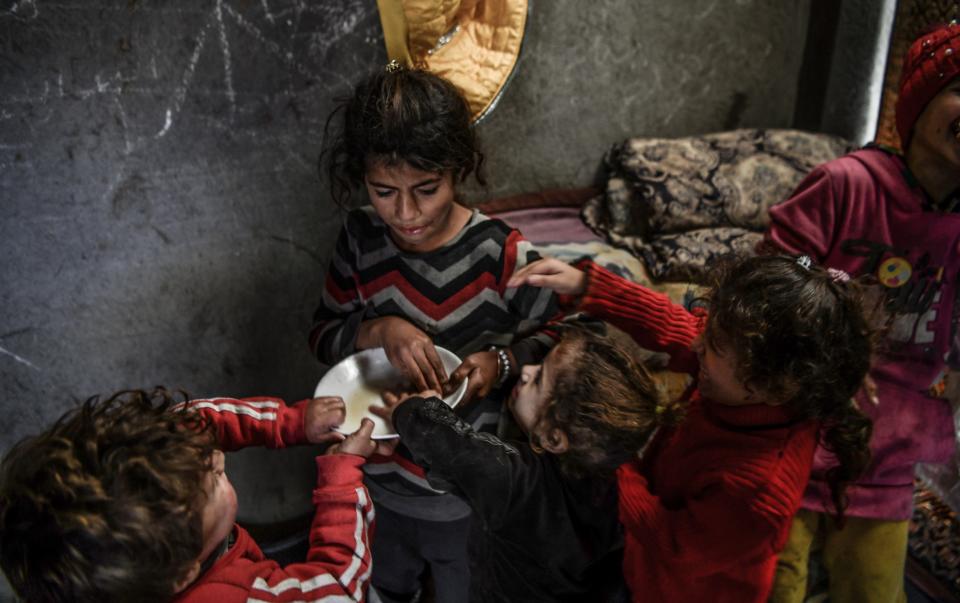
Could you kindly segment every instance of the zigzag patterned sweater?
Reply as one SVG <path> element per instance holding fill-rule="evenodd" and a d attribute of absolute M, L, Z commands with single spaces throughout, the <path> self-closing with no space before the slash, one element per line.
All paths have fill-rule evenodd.
<path fill-rule="evenodd" d="M 350 211 L 338 240 L 326 278 L 321 304 L 315 313 L 309 344 L 320 361 L 330 365 L 355 352 L 360 322 L 389 315 L 405 318 L 429 335 L 436 345 L 449 349 L 462 358 L 492 345 L 509 346 L 519 365 L 536 362 L 546 355 L 553 343 L 553 334 L 543 326 L 559 312 L 556 296 L 549 290 L 526 286 L 507 290 L 506 283 L 516 270 L 541 258 L 528 241 L 501 221 L 475 211 L 465 226 L 451 241 L 435 251 L 419 254 L 402 251 L 391 240 L 388 229 L 370 206 Z M 465 517 L 470 509 L 462 500 L 431 487 L 402 444 L 391 457 L 374 457 L 365 466 L 368 486 L 378 502 L 401 514 L 436 521 L 447 521 Z M 462 418 L 478 431 L 495 432 L 502 407 L 502 396 L 496 392 L 472 405 Z"/>

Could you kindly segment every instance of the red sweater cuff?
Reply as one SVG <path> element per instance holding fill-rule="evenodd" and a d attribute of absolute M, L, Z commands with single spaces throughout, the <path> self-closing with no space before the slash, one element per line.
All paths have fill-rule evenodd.
<path fill-rule="evenodd" d="M 635 461 L 621 466 L 618 470 L 619 510 L 620 520 L 628 530 L 633 530 L 640 522 L 651 526 L 656 514 L 656 508 L 659 500 L 649 492 L 647 479 L 640 473 Z"/>
<path fill-rule="evenodd" d="M 318 473 L 317 488 L 344 486 L 361 486 L 363 477 L 362 467 L 367 460 L 363 457 L 351 454 L 337 453 L 315 457 Z"/>
<path fill-rule="evenodd" d="M 688 348 L 701 329 L 702 318 L 695 316 L 681 306 L 672 302 L 668 296 L 613 274 L 597 264 L 591 262 L 583 266 L 587 279 L 586 289 L 579 306 L 579 310 L 612 323 L 629 334 L 644 348 L 671 353 L 671 370 L 696 371 L 696 357 Z"/>
<path fill-rule="evenodd" d="M 285 446 L 299 445 L 307 443 L 305 432 L 305 414 L 306 406 L 312 399 L 306 399 L 288 407 L 283 420 L 278 420 L 281 439 Z"/>

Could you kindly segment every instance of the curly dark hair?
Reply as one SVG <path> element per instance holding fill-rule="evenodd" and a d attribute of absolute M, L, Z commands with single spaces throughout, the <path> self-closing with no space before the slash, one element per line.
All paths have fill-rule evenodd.
<path fill-rule="evenodd" d="M 400 69 L 393 72 L 377 71 L 358 84 L 350 98 L 340 102 L 327 119 L 324 131 L 324 143 L 319 162 L 321 178 L 326 174 L 332 199 L 341 208 L 348 208 L 353 191 L 361 187 L 369 160 L 381 160 L 392 164 L 405 162 L 420 170 L 434 172 L 452 171 L 455 181 L 463 182 L 472 172 L 480 184 L 485 184 L 481 169 L 484 160 L 475 131 L 472 127 L 469 107 L 462 95 L 451 83 L 439 76 L 420 69 Z"/>
<path fill-rule="evenodd" d="M 174 585 L 185 576 L 202 551 L 202 509 L 206 499 L 205 479 L 210 470 L 216 440 L 210 427 L 196 414 L 177 409 L 177 397 L 160 388 L 149 391 L 122 391 L 101 402 L 96 396 L 65 415 L 44 433 L 22 440 L 9 451 L 0 466 L 0 564 L 14 590 L 27 601 L 169 601 L 174 596 Z"/>
<path fill-rule="evenodd" d="M 748 390 L 762 390 L 774 400 L 783 401 L 798 419 L 813 419 L 820 422 L 822 443 L 837 457 L 838 465 L 830 469 L 826 476 L 838 517 L 841 521 L 846 504 L 845 487 L 862 474 L 870 460 L 869 441 L 872 429 L 872 422 L 856 408 L 853 398 L 862 385 L 869 369 L 876 340 L 876 329 L 864 309 L 864 290 L 856 281 L 840 281 L 820 266 L 801 266 L 794 257 L 767 255 L 727 260 L 715 270 L 711 289 L 706 298 L 708 313 L 705 336 L 712 347 L 736 350 L 737 376 Z"/>
<path fill-rule="evenodd" d="M 668 402 L 665 392 L 658 385 L 648 370 L 610 337 L 581 329 L 568 329 L 552 352 L 554 380 L 549 393 L 549 400 L 538 425 L 549 428 L 558 427 L 567 434 L 569 445 L 567 451 L 558 456 L 562 472 L 573 477 L 592 475 L 611 476 L 617 467 L 637 455 L 658 425 L 675 422 L 679 412 L 678 407 Z M 539 440 L 535 435 L 532 440 L 533 449 L 540 449 Z"/>

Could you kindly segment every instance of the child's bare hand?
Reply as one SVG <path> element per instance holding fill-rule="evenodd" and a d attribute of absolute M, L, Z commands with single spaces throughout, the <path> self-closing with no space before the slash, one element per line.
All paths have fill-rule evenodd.
<path fill-rule="evenodd" d="M 468 384 L 461 403 L 466 403 L 477 397 L 486 397 L 498 382 L 498 375 L 499 365 L 496 351 L 479 351 L 468 356 L 452 374 L 445 388 L 445 393 L 449 393 L 456 389 L 464 378 L 468 378 Z"/>
<path fill-rule="evenodd" d="M 316 444 L 343 441 L 344 435 L 331 430 L 344 422 L 345 418 L 345 403 L 341 397 L 321 397 L 308 401 L 304 414 L 304 428 L 307 441 Z"/>
<path fill-rule="evenodd" d="M 432 390 L 426 390 L 422 392 L 394 392 L 386 391 L 382 392 L 381 397 L 383 401 L 383 405 L 372 405 L 367 409 L 372 413 L 384 420 L 392 430 L 393 426 L 392 418 L 395 408 L 408 399 L 412 397 L 442 397 L 442 395 L 436 391 Z"/>
<path fill-rule="evenodd" d="M 363 418 L 359 429 L 346 437 L 343 441 L 330 447 L 326 454 L 352 454 L 368 458 L 375 453 L 388 455 L 392 453 L 397 444 L 398 439 L 378 441 L 371 438 L 374 428 L 374 422 L 367 418 Z M 382 442 L 388 442 L 391 444 L 381 445 Z"/>
<path fill-rule="evenodd" d="M 402 318 L 390 316 L 377 319 L 378 323 L 375 327 L 380 346 L 384 348 L 387 357 L 391 364 L 401 370 L 410 380 L 415 388 L 419 390 L 435 389 L 440 390 L 447 377 L 443 364 L 430 337 L 420 329 Z"/>
<path fill-rule="evenodd" d="M 581 295 L 586 289 L 586 276 L 584 272 L 560 260 L 553 258 L 546 258 L 525 266 L 516 272 L 507 283 L 507 287 L 518 287 L 525 284 L 530 286 L 548 288 L 559 294 L 568 295 Z"/>

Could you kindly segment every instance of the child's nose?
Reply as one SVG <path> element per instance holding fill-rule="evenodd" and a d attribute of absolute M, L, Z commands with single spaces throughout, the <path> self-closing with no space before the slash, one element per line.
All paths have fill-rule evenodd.
<path fill-rule="evenodd" d="M 415 219 L 419 214 L 419 210 L 415 199 L 413 195 L 401 192 L 398 196 L 395 212 L 396 218 L 401 221 L 409 221 Z"/>

